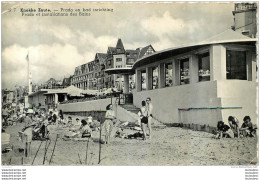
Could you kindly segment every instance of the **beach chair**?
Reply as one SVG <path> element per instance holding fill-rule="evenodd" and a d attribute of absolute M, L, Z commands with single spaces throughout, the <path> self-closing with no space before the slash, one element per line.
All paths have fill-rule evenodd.
<path fill-rule="evenodd" d="M 6 153 L 12 151 L 13 149 L 13 145 L 10 144 L 10 134 L 4 132 L 4 133 L 1 134 L 2 151 L 2 153 Z"/>

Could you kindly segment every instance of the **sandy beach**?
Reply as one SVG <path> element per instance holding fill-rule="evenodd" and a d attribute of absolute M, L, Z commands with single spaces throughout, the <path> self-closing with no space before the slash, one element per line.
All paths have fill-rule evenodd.
<path fill-rule="evenodd" d="M 99 165 L 104 166 L 112 165 L 114 166 L 129 165 L 133 166 L 158 165 L 180 165 L 185 166 L 190 165 L 194 165 L 198 166 L 203 165 L 224 165 L 228 166 L 243 165 L 255 165 L 257 153 L 257 138 L 223 139 L 219 140 L 213 139 L 213 134 L 174 127 L 167 127 L 163 129 L 153 129 L 153 136 L 151 140 L 132 139 L 112 138 L 110 144 L 101 144 L 101 160 L 99 164 L 99 131 L 94 131 L 92 137 L 89 141 L 69 140 L 64 140 L 60 131 L 51 132 L 50 141 L 38 141 L 36 140 L 32 142 L 32 157 L 29 159 L 24 158 L 22 153 L 18 152 L 18 148 L 23 148 L 23 144 L 19 140 L 18 133 L 22 128 L 22 124 L 19 123 L 11 127 L 7 127 L 5 131 L 11 135 L 11 143 L 14 147 L 13 151 L 6 153 L 2 153 L 2 165 L 33 165 L 48 165 L 76 165 L 95 166 Z M 57 133 L 59 134 L 57 140 L 54 154 L 53 151 Z M 45 147 L 48 147 L 45 160 L 44 159 Z M 113 128 L 113 135 L 114 135 L 117 128 Z M 39 150 L 34 161 L 33 160 L 39 147 Z M 50 161 L 53 152 L 53 156 L 51 162 Z"/>

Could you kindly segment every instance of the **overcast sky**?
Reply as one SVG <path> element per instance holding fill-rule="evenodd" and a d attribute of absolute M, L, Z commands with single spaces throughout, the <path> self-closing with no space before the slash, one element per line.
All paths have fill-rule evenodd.
<path fill-rule="evenodd" d="M 115 46 L 118 38 L 121 38 L 126 49 L 134 49 L 151 44 L 157 52 L 158 51 L 188 43 L 198 42 L 217 34 L 229 28 L 233 25 L 233 18 L 232 11 L 234 8 L 234 3 L 84 3 L 80 2 L 74 3 L 37 3 L 33 2 L 25 3 L 13 3 L 2 3 L 2 44 L 2 88 L 12 88 L 16 85 L 27 85 L 27 67 L 25 58 L 28 52 L 31 65 L 31 70 L 33 78 L 33 83 L 41 83 L 47 81 L 50 77 L 60 80 L 73 74 L 75 67 L 94 59 L 95 53 L 99 52 L 106 53 L 108 46 Z M 26 17 L 21 15 L 20 8 L 50 8 L 51 10 L 63 8 L 113 8 L 113 12 L 91 12 L 91 16 L 63 17 L 35 17 Z M 12 7 L 12 12 L 6 11 Z"/>

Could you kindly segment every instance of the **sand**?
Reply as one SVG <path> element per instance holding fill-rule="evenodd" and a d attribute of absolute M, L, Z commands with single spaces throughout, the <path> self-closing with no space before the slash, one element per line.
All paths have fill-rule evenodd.
<path fill-rule="evenodd" d="M 32 165 L 33 159 L 41 143 L 41 146 L 35 159 L 33 165 L 71 165 L 84 166 L 132 165 L 138 166 L 151 165 L 194 165 L 198 166 L 203 165 L 224 165 L 228 166 L 247 165 L 255 165 L 255 159 L 257 155 L 257 138 L 224 139 L 218 140 L 211 138 L 215 135 L 206 132 L 196 131 L 174 127 L 169 127 L 162 129 L 153 129 L 153 135 L 151 140 L 131 139 L 111 138 L 111 144 L 101 144 L 101 162 L 99 163 L 99 132 L 95 131 L 89 142 L 85 141 L 64 140 L 60 131 L 52 132 L 51 137 L 51 141 L 45 141 L 32 141 L 32 157 L 29 159 L 23 157 L 23 153 L 18 153 L 18 148 L 22 148 L 23 144 L 18 139 L 18 131 L 22 130 L 22 126 L 19 122 L 17 125 L 6 128 L 6 132 L 11 134 L 11 140 L 14 150 L 8 153 L 2 153 L 2 165 Z M 50 160 L 54 146 L 57 134 L 56 133 L 60 134 L 57 140 L 51 163 Z M 43 164 L 44 158 L 45 147 L 50 143 L 46 155 L 45 163 Z M 116 129 L 115 127 L 112 132 L 115 133 Z M 87 162 L 86 160 L 87 153 Z"/>

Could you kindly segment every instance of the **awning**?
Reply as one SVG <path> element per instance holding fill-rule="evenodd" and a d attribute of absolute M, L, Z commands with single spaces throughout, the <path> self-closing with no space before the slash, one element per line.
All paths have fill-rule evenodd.
<path fill-rule="evenodd" d="M 131 68 L 109 68 L 111 69 L 107 69 L 106 68 L 105 73 L 110 74 L 123 74 L 121 75 L 127 74 L 132 75 L 136 72 Z"/>

